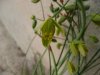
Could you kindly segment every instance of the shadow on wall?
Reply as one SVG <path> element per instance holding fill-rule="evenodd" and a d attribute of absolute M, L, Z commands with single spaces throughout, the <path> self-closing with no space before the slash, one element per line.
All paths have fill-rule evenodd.
<path fill-rule="evenodd" d="M 14 75 L 15 72 L 17 75 L 21 74 L 19 72 L 21 69 L 23 62 L 23 58 L 24 60 L 25 56 L 20 48 L 19 48 L 14 40 L 5 28 L 2 22 L 1 21 L 0 19 L 0 75 Z"/>

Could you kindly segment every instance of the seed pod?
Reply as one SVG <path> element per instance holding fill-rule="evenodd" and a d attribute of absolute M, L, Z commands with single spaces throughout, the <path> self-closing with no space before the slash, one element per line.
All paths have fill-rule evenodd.
<path fill-rule="evenodd" d="M 69 73 L 72 74 L 75 72 L 75 66 L 71 63 L 73 62 L 68 61 L 67 64 L 67 68 Z"/>
<path fill-rule="evenodd" d="M 70 48 L 70 50 L 73 56 L 77 56 L 79 52 L 78 51 L 76 44 L 73 42 L 71 42 L 69 46 Z"/>
<path fill-rule="evenodd" d="M 68 18 L 65 16 L 61 16 L 58 22 L 60 24 L 61 24 Z"/>
<path fill-rule="evenodd" d="M 50 6 L 51 7 L 49 7 L 51 12 L 54 13 L 54 8 L 52 2 Z"/>
<path fill-rule="evenodd" d="M 78 45 L 78 49 L 81 55 L 84 57 L 87 55 L 88 51 L 88 50 L 84 44 L 80 43 Z"/>
<path fill-rule="evenodd" d="M 36 19 L 36 18 L 33 14 L 31 18 L 32 20 Z"/>
<path fill-rule="evenodd" d="M 53 42 L 57 42 L 57 40 L 53 38 L 52 41 Z"/>
<path fill-rule="evenodd" d="M 41 0 L 32 0 L 32 3 L 37 3 Z"/>

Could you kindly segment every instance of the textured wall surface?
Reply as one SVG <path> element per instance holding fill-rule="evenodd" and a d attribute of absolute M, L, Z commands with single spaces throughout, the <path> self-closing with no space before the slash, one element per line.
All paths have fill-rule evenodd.
<path fill-rule="evenodd" d="M 21 66 L 23 62 L 22 62 L 25 57 L 26 56 L 20 56 L 21 54 L 19 53 L 25 53 L 29 45 L 32 40 L 32 39 L 35 35 L 32 29 L 32 23 L 31 19 L 30 19 L 33 14 L 37 16 L 37 17 L 42 19 L 43 17 L 41 8 L 40 3 L 36 4 L 32 4 L 31 1 L 32 0 L 0 0 L 0 41 L 1 39 L 0 44 L 0 75 L 14 75 L 13 72 L 15 73 L 20 71 L 20 66 Z M 38 52 L 42 53 L 44 51 L 44 47 L 43 47 L 40 39 L 37 35 L 36 37 L 30 48 L 30 50 L 27 56 L 29 62 L 32 61 L 33 57 L 33 53 Z M 99 12 L 100 14 L 100 0 L 90 0 L 90 3 L 89 3 L 91 6 L 89 13 L 94 12 Z M 97 35 L 100 40 L 100 28 L 96 27 L 98 26 L 93 26 L 93 23 L 91 23 L 90 27 L 87 34 L 86 35 L 92 34 Z M 45 15 L 46 18 L 49 13 L 48 6 L 49 6 L 50 0 L 42 0 L 43 2 L 43 4 Z M 94 44 L 90 41 L 88 41 L 89 47 L 91 49 L 91 53 L 90 56 L 93 53 L 94 49 L 99 48 L 100 44 L 100 43 L 96 44 Z M 44 59 L 44 64 L 47 64 L 48 66 L 48 60 L 47 53 Z M 55 51 L 56 58 L 59 54 L 59 52 L 57 51 Z M 89 40 L 88 36 L 86 39 Z M 38 23 L 41 24 L 41 23 L 42 22 Z M 90 74 L 91 73 L 87 74 L 90 75 Z M 20 50 L 19 48 L 20 46 Z M 55 47 L 54 49 L 56 49 Z M 31 66 L 30 64 L 29 66 Z"/>
<path fill-rule="evenodd" d="M 20 71 L 22 66 L 23 60 L 25 57 L 25 56 L 20 48 L 20 46 L 19 48 L 14 40 L 5 28 L 3 23 L 0 21 L 0 75 L 14 75 L 15 72 L 17 75 L 21 73 L 19 73 Z"/>

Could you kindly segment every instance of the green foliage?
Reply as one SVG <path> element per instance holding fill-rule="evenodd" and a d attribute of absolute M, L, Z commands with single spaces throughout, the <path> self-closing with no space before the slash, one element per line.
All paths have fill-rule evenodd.
<path fill-rule="evenodd" d="M 31 18 L 33 23 L 32 24 L 32 28 L 34 29 L 36 27 L 37 23 L 36 17 L 33 15 L 32 18 Z"/>
<path fill-rule="evenodd" d="M 52 18 L 48 18 L 43 24 L 42 29 L 41 27 L 42 37 L 42 42 L 45 47 L 49 46 L 49 45 L 51 42 L 53 38 L 55 31 L 55 24 L 53 19 Z"/>
<path fill-rule="evenodd" d="M 69 47 L 71 52 L 73 56 L 77 56 L 79 53 L 77 46 L 77 45 L 73 40 L 71 43 L 70 41 Z"/>
<path fill-rule="evenodd" d="M 77 7 L 76 4 L 77 3 L 72 3 L 74 4 L 67 5 L 65 8 L 65 9 L 71 11 L 79 9 L 77 8 L 81 9 L 83 10 L 80 5 Z M 91 7 L 90 6 L 85 4 L 85 2 L 83 2 L 84 9 L 87 10 Z"/>
<path fill-rule="evenodd" d="M 91 69 L 92 66 L 93 68 L 93 63 L 95 63 L 95 61 L 93 60 L 97 60 L 100 59 L 100 58 L 95 59 L 93 58 L 98 57 L 100 57 L 100 55 L 95 55 L 98 54 L 99 54 L 100 51 L 98 50 L 96 50 L 98 53 L 94 54 L 92 58 L 87 62 L 89 63 L 85 63 L 85 58 L 87 57 L 89 50 L 87 47 L 86 42 L 87 42 L 84 37 L 85 37 L 86 30 L 90 23 L 86 23 L 89 22 L 86 20 L 88 20 L 87 16 L 91 15 L 86 12 L 91 7 L 87 4 L 84 3 L 88 1 L 86 0 L 74 0 L 76 1 L 72 4 L 68 5 L 66 4 L 69 3 L 69 0 L 66 2 L 64 2 L 64 0 L 57 1 L 59 0 L 54 0 L 52 1 L 58 5 L 55 7 L 52 2 L 49 8 L 50 8 L 52 15 L 53 16 L 49 15 L 49 16 L 43 23 L 40 29 L 39 30 L 39 34 L 37 31 L 37 33 L 40 37 L 42 39 L 42 43 L 45 48 L 48 49 L 49 63 L 50 69 L 50 73 L 47 75 L 62 75 L 63 72 L 67 70 L 68 70 L 69 74 L 74 75 L 82 75 L 87 71 Z M 53 52 L 53 49 L 51 45 L 51 42 L 56 42 L 57 44 L 57 48 L 62 50 L 61 51 L 61 52 L 56 62 L 56 60 L 55 56 Z M 98 14 L 92 14 L 91 17 L 91 22 L 92 20 L 95 24 L 100 25 L 100 15 Z M 40 67 L 41 66 L 40 64 L 34 72 L 34 75 L 45 75 L 44 73 L 42 74 Z M 97 37 L 93 36 L 89 36 L 89 37 L 93 42 L 98 43 L 99 41 Z M 33 29 L 35 28 L 37 23 L 37 19 L 33 16 L 32 21 L 33 19 Z M 65 42 L 63 43 L 58 43 L 58 39 L 62 40 Z M 65 66 L 64 66 L 67 61 L 67 68 L 66 70 Z M 63 71 L 59 71 L 62 69 L 61 68 L 65 70 Z M 62 34 L 60 35 L 59 35 L 61 32 Z M 77 61 L 76 62 L 76 63 L 73 62 Z M 54 34 L 56 33 L 57 35 Z M 62 35 L 63 34 L 64 34 L 64 36 Z M 62 36 L 63 38 L 60 37 Z M 40 62 L 39 65 L 41 62 L 40 60 Z"/>
<path fill-rule="evenodd" d="M 58 23 L 61 24 L 67 19 L 67 16 L 66 15 L 62 15 L 59 20 Z"/>
<path fill-rule="evenodd" d="M 73 62 L 68 61 L 67 64 L 67 68 L 70 74 L 73 74 L 75 71 L 75 66 L 71 63 Z"/>
<path fill-rule="evenodd" d="M 81 55 L 85 57 L 87 55 L 88 51 L 87 46 L 86 48 L 85 44 L 81 43 L 78 44 L 78 49 Z"/>
<path fill-rule="evenodd" d="M 56 23 L 57 22 L 52 19 L 52 18 L 48 18 L 43 24 L 41 29 L 42 35 L 42 42 L 45 47 L 49 46 L 49 45 L 51 42 L 53 38 L 55 31 L 55 27 L 57 27 L 57 29 L 61 31 L 61 30 L 60 26 Z"/>

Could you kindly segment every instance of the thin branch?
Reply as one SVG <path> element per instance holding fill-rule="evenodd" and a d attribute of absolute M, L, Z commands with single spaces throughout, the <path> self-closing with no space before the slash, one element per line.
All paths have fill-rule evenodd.
<path fill-rule="evenodd" d="M 32 38 L 31 42 L 30 42 L 25 54 L 26 54 L 25 57 L 24 62 L 23 60 L 24 63 L 22 69 L 22 71 L 24 71 L 25 65 L 27 61 L 26 58 L 29 50 L 33 42 L 36 37 L 36 35 Z"/>
<path fill-rule="evenodd" d="M 89 63 L 93 61 L 96 56 L 100 51 L 100 49 L 98 49 L 91 58 L 86 65 L 85 65 L 80 73 L 80 74 L 84 72 L 87 68 L 87 67 L 89 64 Z"/>
<path fill-rule="evenodd" d="M 65 40 L 65 38 L 54 36 L 54 38 L 61 39 L 61 40 Z"/>
<path fill-rule="evenodd" d="M 42 1 L 43 0 L 40 0 L 42 10 L 43 16 L 43 20 L 45 20 L 45 15 L 43 6 Z"/>
<path fill-rule="evenodd" d="M 36 66 L 32 74 L 33 75 L 35 75 L 35 73 L 37 69 L 39 63 L 45 54 L 47 50 L 47 48 L 46 48 L 43 53 L 36 65 Z"/>
<path fill-rule="evenodd" d="M 67 0 L 65 4 L 61 7 L 61 9 L 56 12 L 52 17 L 52 18 L 56 16 L 56 15 L 62 11 L 62 10 L 70 0 Z"/>
<path fill-rule="evenodd" d="M 56 60 L 54 54 L 50 45 L 49 45 L 48 49 L 49 49 L 52 55 L 54 64 L 55 66 L 56 75 L 58 75 L 57 65 L 56 64 Z M 52 75 L 53 75 L 53 74 L 52 73 Z"/>
<path fill-rule="evenodd" d="M 99 64 L 100 66 L 100 63 L 98 63 L 94 65 L 89 68 L 84 72 L 86 72 L 92 69 L 93 68 L 98 66 Z"/>
<path fill-rule="evenodd" d="M 100 70 L 100 68 L 98 69 L 97 70 L 93 75 L 97 75 Z"/>
<path fill-rule="evenodd" d="M 66 38 L 64 42 L 64 44 L 62 50 L 58 59 L 57 64 L 58 65 L 60 60 L 65 47 L 66 43 L 67 39 L 68 41 L 68 36 L 70 31 L 71 25 L 68 29 L 68 34 L 67 32 Z"/>
<path fill-rule="evenodd" d="M 50 75 L 52 74 L 52 70 L 51 61 L 50 50 L 48 50 L 49 55 L 49 59 L 50 69 Z"/>

